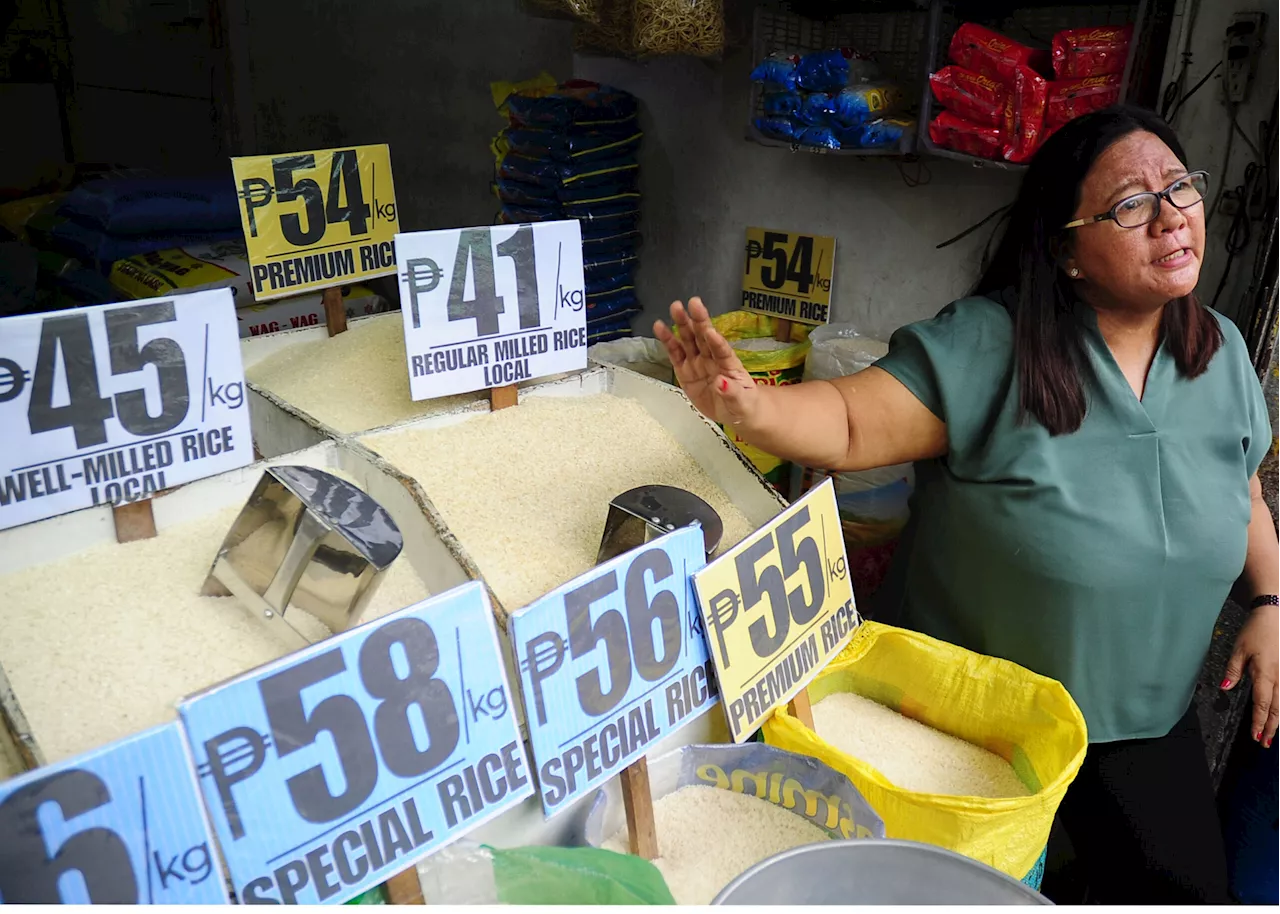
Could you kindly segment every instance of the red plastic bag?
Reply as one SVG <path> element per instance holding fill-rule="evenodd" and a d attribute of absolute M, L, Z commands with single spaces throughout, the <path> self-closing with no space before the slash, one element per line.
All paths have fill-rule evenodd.
<path fill-rule="evenodd" d="M 1002 126 L 1008 91 L 1004 86 L 989 77 L 956 65 L 950 65 L 929 76 L 933 94 L 940 103 L 965 119 L 993 126 Z"/>
<path fill-rule="evenodd" d="M 1080 79 L 1049 82 L 1045 119 L 1046 127 L 1056 128 L 1073 119 L 1116 103 L 1119 99 L 1121 78 L 1120 73 L 1105 76 L 1087 77 Z"/>
<path fill-rule="evenodd" d="M 943 111 L 929 125 L 929 137 L 935 145 L 983 158 L 996 159 L 1001 158 L 1004 140 L 1001 128 L 980 124 L 965 119 L 950 111 Z"/>
<path fill-rule="evenodd" d="M 1003 131 L 1005 142 L 1002 150 L 1005 160 L 1017 163 L 1026 163 L 1041 143 L 1048 90 L 1048 82 L 1028 66 L 1020 66 L 1015 69 L 1014 82 L 1006 101 Z"/>
<path fill-rule="evenodd" d="M 949 54 L 952 61 L 967 69 L 991 78 L 1006 85 L 1011 85 L 1016 67 L 1020 65 L 1033 67 L 1048 65 L 1048 55 L 1014 41 L 996 32 L 974 23 L 964 23 L 957 30 L 950 43 Z"/>
<path fill-rule="evenodd" d="M 1054 72 L 1057 79 L 1073 79 L 1123 73 L 1133 32 L 1133 25 L 1129 25 L 1094 28 L 1068 29 L 1057 33 L 1052 40 L 1052 55 Z"/>

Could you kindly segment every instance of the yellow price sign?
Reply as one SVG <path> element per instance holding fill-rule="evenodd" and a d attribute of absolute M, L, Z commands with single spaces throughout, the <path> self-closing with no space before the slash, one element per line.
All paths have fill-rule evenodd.
<path fill-rule="evenodd" d="M 746 310 L 810 324 L 825 324 L 829 322 L 832 281 L 834 266 L 835 238 L 751 227 L 747 229 L 742 307 Z"/>
<path fill-rule="evenodd" d="M 277 155 L 232 158 L 232 168 L 238 190 L 255 300 L 261 301 L 341 285 L 395 272 L 394 236 L 399 229 L 388 145 L 383 144 Z"/>
<path fill-rule="evenodd" d="M 858 621 L 833 484 L 829 478 L 776 517 L 769 524 L 693 575 L 694 589 L 731 734 L 736 744 L 746 740 L 773 710 L 793 699 L 847 643 Z"/>

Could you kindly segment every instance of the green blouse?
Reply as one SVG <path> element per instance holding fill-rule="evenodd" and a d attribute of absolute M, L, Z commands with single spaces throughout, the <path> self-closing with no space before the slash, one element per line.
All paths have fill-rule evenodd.
<path fill-rule="evenodd" d="M 1093 742 L 1164 736 L 1187 708 L 1223 602 L 1243 568 L 1251 509 L 1249 483 L 1272 442 L 1267 408 L 1243 338 L 1232 322 L 1215 313 L 1226 341 L 1202 376 L 1187 381 L 1163 345 L 1156 353 L 1141 402 L 1134 394 L 1100 334 L 1092 310 L 1080 308 L 1093 377 L 1086 380 L 1088 412 L 1079 431 L 1054 438 L 1036 421 L 1019 424 L 1011 319 L 1004 307 L 989 298 L 975 297 L 952 303 L 935 318 L 903 327 L 892 336 L 889 354 L 878 362 L 947 425 L 950 447 L 946 457 L 918 463 L 909 523 L 878 601 L 877 617 L 986 654 L 1001 657 L 1064 683 L 1082 710 Z"/>

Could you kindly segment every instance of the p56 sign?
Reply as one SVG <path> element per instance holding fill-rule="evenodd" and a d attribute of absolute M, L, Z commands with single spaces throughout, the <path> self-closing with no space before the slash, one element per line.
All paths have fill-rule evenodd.
<path fill-rule="evenodd" d="M 227 904 L 225 885 L 178 723 L 173 723 L 0 783 L 0 904 Z"/>
<path fill-rule="evenodd" d="M 702 529 L 691 525 L 601 565 L 526 607 L 511 618 L 513 647 L 520 667 L 525 709 L 544 810 L 549 817 L 568 806 L 571 801 L 627 767 L 660 740 L 716 704 L 714 683 L 688 577 L 705 562 Z"/>
<path fill-rule="evenodd" d="M 388 145 L 372 145 L 280 155 L 232 158 L 232 167 L 241 203 L 241 212 L 252 276 L 254 298 L 260 301 L 344 284 L 395 272 L 393 238 L 399 229 Z"/>
<path fill-rule="evenodd" d="M 747 739 L 771 712 L 797 695 L 847 643 L 858 621 L 832 480 L 827 479 L 762 528 L 692 577 L 734 742 Z"/>
<path fill-rule="evenodd" d="M 495 387 L 586 367 L 586 313 L 580 224 L 575 220 L 412 233 L 395 238 L 412 399 L 419 400 Z"/>
<path fill-rule="evenodd" d="M 0 530 L 98 504 L 132 502 L 170 487 L 251 463 L 253 458 L 233 295 L 226 289 L 178 296 L 0 319 Z"/>
<path fill-rule="evenodd" d="M 533 789 L 515 719 L 489 603 L 482 585 L 475 582 L 311 646 L 182 703 L 180 711 L 199 769 L 201 786 L 239 898 L 244 903 L 339 903 L 352 898 L 532 794 Z"/>

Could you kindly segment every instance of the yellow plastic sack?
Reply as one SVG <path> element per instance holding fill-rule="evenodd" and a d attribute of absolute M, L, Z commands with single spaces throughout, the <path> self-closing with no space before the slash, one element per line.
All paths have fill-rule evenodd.
<path fill-rule="evenodd" d="M 780 386 L 801 383 L 806 357 L 811 346 L 807 338 L 813 327 L 795 322 L 791 323 L 791 345 L 773 349 L 753 350 L 751 340 L 774 341 L 774 317 L 743 310 L 737 310 L 713 317 L 712 324 L 729 342 L 757 385 Z M 730 426 L 723 426 L 724 432 L 770 483 L 780 488 L 786 485 L 790 474 L 790 464 L 742 440 Z"/>
<path fill-rule="evenodd" d="M 835 692 L 851 692 L 876 701 L 908 717 L 989 750 L 1009 761 L 1032 795 L 1019 798 L 991 799 L 917 793 L 894 786 L 875 768 L 832 747 L 780 708 L 764 725 L 766 743 L 818 759 L 847 776 L 884 820 L 887 837 L 934 844 L 960 853 L 1021 879 L 1033 869 L 1046 845 L 1055 812 L 1083 761 L 1087 746 L 1086 722 L 1063 685 L 1005 660 L 984 656 L 921 634 L 873 622 L 863 622 L 850 643 L 807 688 L 813 704 Z"/>

